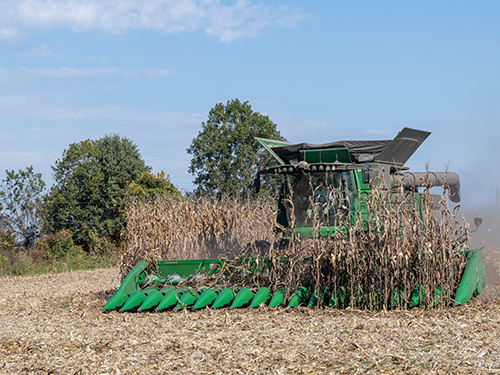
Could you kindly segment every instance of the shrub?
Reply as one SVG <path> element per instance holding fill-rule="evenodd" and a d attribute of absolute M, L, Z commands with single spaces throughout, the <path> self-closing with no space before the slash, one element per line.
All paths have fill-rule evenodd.
<path fill-rule="evenodd" d="M 35 243 L 35 247 L 38 251 L 42 251 L 47 259 L 60 259 L 70 253 L 82 253 L 83 251 L 81 247 L 76 245 L 73 243 L 72 234 L 69 230 L 61 230 L 59 232 L 45 236 L 41 236 Z"/>
<path fill-rule="evenodd" d="M 0 230 L 0 249 L 8 249 L 17 246 L 15 239 L 13 234 L 8 231 L 4 230 Z"/>

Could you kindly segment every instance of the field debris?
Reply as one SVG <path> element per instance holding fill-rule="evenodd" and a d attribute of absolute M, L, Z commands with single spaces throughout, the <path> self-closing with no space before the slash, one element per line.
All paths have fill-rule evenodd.
<path fill-rule="evenodd" d="M 0 303 L 0 374 L 202 374 L 353 374 L 357 373 L 376 374 L 496 374 L 500 372 L 500 299 L 484 300 L 477 299 L 459 307 L 437 310 L 400 310 L 376 312 L 348 309 L 343 310 L 295 308 L 185 311 L 169 313 L 103 314 L 100 309 L 120 283 L 119 270 L 115 268 L 31 277 L 1 278 Z"/>

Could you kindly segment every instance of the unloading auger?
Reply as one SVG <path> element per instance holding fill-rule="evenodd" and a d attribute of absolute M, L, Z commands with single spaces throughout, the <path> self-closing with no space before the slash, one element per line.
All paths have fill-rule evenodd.
<path fill-rule="evenodd" d="M 404 165 L 430 133 L 405 127 L 392 141 L 342 141 L 318 145 L 305 143 L 291 144 L 281 141 L 257 139 L 274 158 L 276 165 L 261 168 L 256 175 L 254 190 L 260 190 L 260 175 L 273 175 L 281 178 L 281 192 L 279 200 L 277 222 L 283 234 L 280 245 L 284 247 L 292 234 L 298 238 L 328 237 L 338 232 L 341 217 L 349 216 L 351 221 L 363 216 L 366 210 L 366 199 L 375 191 L 386 191 L 385 196 L 389 203 L 393 199 L 390 191 L 412 192 L 419 202 L 423 199 L 423 193 L 418 192 L 418 187 L 444 186 L 448 188 L 449 197 L 452 202 L 460 202 L 460 186 L 458 174 L 452 173 L 411 173 Z M 102 310 L 139 311 L 160 311 L 183 308 L 197 310 L 205 308 L 279 306 L 293 307 L 298 305 L 315 306 L 321 298 L 323 305 L 337 307 L 345 292 L 342 286 L 331 292 L 324 288 L 319 294 L 304 285 L 288 294 L 282 287 L 272 291 L 269 287 L 249 288 L 242 284 L 230 286 L 225 282 L 229 274 L 244 274 L 248 277 L 268 277 L 275 261 L 285 265 L 289 259 L 265 256 L 234 259 L 160 260 L 152 266 L 141 260 L 129 273 Z M 485 283 L 485 269 L 481 250 L 467 250 L 467 263 L 453 297 L 455 304 L 467 303 L 472 297 L 481 293 Z M 416 285 L 407 306 L 417 306 L 422 298 L 421 287 Z M 337 204 L 329 203 L 333 192 L 337 198 Z M 312 262 L 306 258 L 302 262 Z"/>

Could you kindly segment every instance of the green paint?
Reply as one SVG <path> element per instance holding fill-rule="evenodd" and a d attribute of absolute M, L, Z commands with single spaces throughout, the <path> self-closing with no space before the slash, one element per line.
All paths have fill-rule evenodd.
<path fill-rule="evenodd" d="M 159 290 L 154 290 L 150 292 L 139 308 L 139 311 L 145 311 L 153 308 L 157 306 L 168 292 L 175 289 L 173 286 L 166 286 Z"/>
<path fill-rule="evenodd" d="M 288 302 L 288 307 L 295 307 L 306 302 L 310 295 L 309 291 L 304 286 L 297 288 L 290 299 L 289 304 Z"/>
<path fill-rule="evenodd" d="M 269 307 L 277 307 L 283 304 L 284 300 L 284 293 L 282 289 L 278 289 L 273 295 L 270 302 L 269 303 Z"/>
<path fill-rule="evenodd" d="M 482 251 L 480 250 L 472 250 L 468 252 L 468 261 L 461 280 L 456 292 L 455 299 L 455 303 L 458 305 L 467 302 L 475 295 L 480 294 L 485 284 L 486 279 L 485 268 Z"/>
<path fill-rule="evenodd" d="M 121 309 L 121 311 L 130 311 L 136 308 L 141 305 L 144 300 L 145 300 L 147 295 L 153 291 L 157 291 L 156 287 L 152 286 L 150 286 L 141 291 L 135 291 L 126 301 Z"/>
<path fill-rule="evenodd" d="M 251 308 L 255 308 L 267 303 L 271 297 L 269 291 L 270 290 L 266 287 L 261 287 L 255 294 L 255 295 L 252 300 L 250 306 Z"/>
<path fill-rule="evenodd" d="M 246 305 L 251 301 L 254 296 L 254 293 L 248 288 L 242 288 L 235 297 L 231 306 L 231 308 L 238 308 L 242 307 Z"/>
<path fill-rule="evenodd" d="M 174 307 L 179 301 L 182 294 L 188 290 L 185 288 L 180 288 L 178 289 L 174 289 L 168 292 L 163 298 L 159 304 L 156 311 L 160 311 Z"/>
<path fill-rule="evenodd" d="M 217 292 L 210 288 L 206 288 L 195 302 L 193 309 L 198 310 L 206 307 L 213 303 L 217 297 Z"/>
<path fill-rule="evenodd" d="M 235 297 L 235 295 L 232 289 L 228 288 L 224 288 L 219 294 L 211 307 L 215 309 L 224 307 L 230 304 Z"/>
<path fill-rule="evenodd" d="M 191 289 L 182 294 L 181 298 L 180 299 L 175 308 L 177 309 L 181 308 L 185 308 L 194 305 L 194 304 L 200 295 L 200 294 L 195 291 Z"/>

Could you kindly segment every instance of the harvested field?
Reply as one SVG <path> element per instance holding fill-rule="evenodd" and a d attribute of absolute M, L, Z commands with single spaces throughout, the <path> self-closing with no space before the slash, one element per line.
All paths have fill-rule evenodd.
<path fill-rule="evenodd" d="M 212 374 L 322 374 L 327 373 L 362 374 L 491 374 L 500 373 L 500 299 L 476 300 L 466 305 L 439 311 L 405 311 L 371 312 L 355 310 L 307 309 L 206 310 L 194 313 L 190 312 L 133 314 L 101 313 L 100 309 L 119 285 L 120 277 L 119 269 L 110 269 L 28 277 L 1 278 L 0 304 L 0 374 Z"/>

